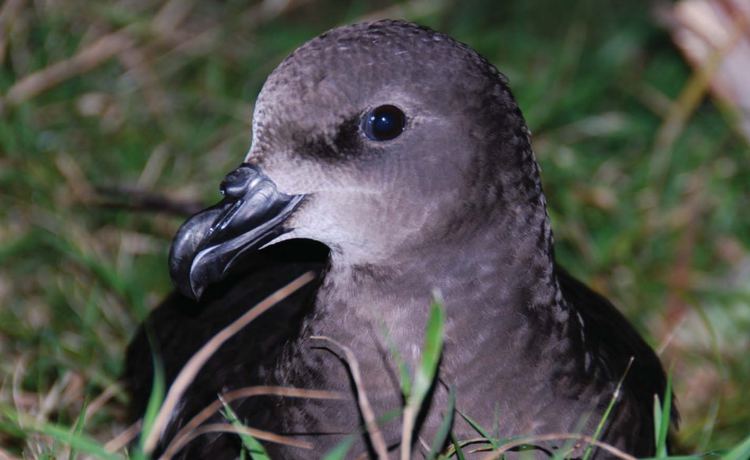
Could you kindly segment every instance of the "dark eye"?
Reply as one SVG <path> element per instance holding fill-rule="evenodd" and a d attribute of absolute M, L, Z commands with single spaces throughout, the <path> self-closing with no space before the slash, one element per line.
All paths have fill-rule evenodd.
<path fill-rule="evenodd" d="M 404 113 L 397 107 L 390 105 L 383 105 L 371 110 L 365 114 L 363 121 L 363 130 L 365 134 L 369 139 L 377 141 L 384 141 L 393 139 L 399 136 L 402 132 L 406 123 L 406 118 Z"/>

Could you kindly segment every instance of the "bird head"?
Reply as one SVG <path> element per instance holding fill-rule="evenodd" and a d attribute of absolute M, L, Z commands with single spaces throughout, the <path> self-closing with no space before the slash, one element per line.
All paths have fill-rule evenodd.
<path fill-rule="evenodd" d="M 496 216 L 509 222 L 520 219 L 532 209 L 544 213 L 543 196 L 526 126 L 504 78 L 492 65 L 470 48 L 440 33 L 402 21 L 382 21 L 337 28 L 309 41 L 286 58 L 268 78 L 257 100 L 253 121 L 253 143 L 242 165 L 226 176 L 221 186 L 223 201 L 189 219 L 176 234 L 170 256 L 171 277 L 183 293 L 197 299 L 206 286 L 222 278 L 244 254 L 286 239 L 305 238 L 322 242 L 331 249 L 332 258 L 342 263 L 378 262 L 450 239 L 466 237 Z"/>

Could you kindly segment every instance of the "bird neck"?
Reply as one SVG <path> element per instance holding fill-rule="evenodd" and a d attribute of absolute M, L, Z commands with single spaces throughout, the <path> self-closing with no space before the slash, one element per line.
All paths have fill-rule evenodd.
<path fill-rule="evenodd" d="M 319 350 L 321 344 L 310 336 L 326 336 L 346 345 L 352 350 L 366 379 L 367 393 L 377 413 L 382 414 L 400 405 L 400 392 L 395 376 L 402 361 L 414 370 L 420 361 L 426 324 L 434 291 L 440 292 L 446 314 L 445 345 L 441 361 L 440 379 L 455 387 L 458 394 L 464 394 L 480 381 L 491 382 L 500 393 L 535 398 L 536 394 L 518 388 L 517 372 L 503 373 L 508 369 L 528 369 L 541 354 L 556 362 L 567 362 L 559 354 L 568 348 L 572 329 L 568 328 L 567 313 L 555 276 L 551 249 L 552 237 L 542 201 L 540 210 L 531 217 L 514 218 L 507 212 L 503 218 L 490 216 L 482 227 L 466 234 L 460 242 L 447 237 L 424 249 L 415 248 L 390 259 L 387 263 L 352 264 L 333 255 L 330 267 L 318 292 L 314 313 L 307 320 L 301 339 L 292 345 L 301 358 L 283 383 L 296 384 L 313 374 L 322 387 L 349 391 L 349 380 L 340 363 Z M 481 399 L 459 402 L 470 413 L 480 413 L 485 410 L 473 403 L 486 404 Z M 484 366 L 490 354 L 494 363 L 506 363 L 502 366 Z"/>
<path fill-rule="evenodd" d="M 567 321 L 567 312 L 555 274 L 552 232 L 542 196 L 528 212 L 498 212 L 485 214 L 478 227 L 456 229 L 448 235 L 427 241 L 424 245 L 407 249 L 390 259 L 367 263 L 349 263 L 345 258 L 332 255 L 330 270 L 319 292 L 318 307 L 338 318 L 368 319 L 382 324 L 394 322 L 392 330 L 398 329 L 396 322 L 402 321 L 421 326 L 426 319 L 427 307 L 436 291 L 443 297 L 449 317 L 468 318 L 481 328 L 485 326 L 495 330 L 511 323 L 503 320 L 484 322 L 483 318 L 510 318 L 520 314 L 551 323 Z M 409 328 L 401 328 L 409 333 L 414 332 Z"/>

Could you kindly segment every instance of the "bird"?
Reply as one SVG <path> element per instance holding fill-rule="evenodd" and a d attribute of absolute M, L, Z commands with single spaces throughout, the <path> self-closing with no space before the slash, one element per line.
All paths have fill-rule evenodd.
<path fill-rule="evenodd" d="M 124 375 L 134 420 L 146 412 L 157 362 L 169 387 L 189 358 L 214 335 L 266 297 L 306 272 L 315 278 L 248 325 L 214 353 L 192 381 L 171 414 L 154 453 L 158 457 L 197 413 L 228 391 L 258 385 L 335 391 L 344 399 L 324 400 L 269 395 L 244 398 L 229 403 L 237 418 L 250 427 L 308 441 L 312 450 L 264 441 L 270 458 L 315 458 L 351 439 L 350 455 L 374 458 L 378 456 L 356 399 L 360 391 L 368 398 L 390 455 L 399 450 L 425 456 L 424 440 L 432 440 L 444 418 L 451 392 L 456 398 L 451 430 L 457 440 L 477 438 L 477 425 L 493 431 L 501 439 L 556 433 L 584 433 L 634 456 L 654 456 L 654 398 L 664 399 L 668 381 L 658 356 L 612 303 L 573 277 L 555 260 L 553 234 L 530 133 L 504 74 L 469 46 L 433 29 L 400 20 L 382 20 L 337 27 L 303 44 L 278 65 L 263 84 L 254 109 L 251 146 L 243 161 L 221 182 L 222 201 L 188 219 L 177 232 L 170 251 L 169 268 L 176 289 L 144 321 L 127 350 Z M 444 342 L 435 381 L 415 426 L 411 445 L 402 445 L 400 366 L 413 370 L 419 363 L 427 320 L 436 297 L 445 311 Z M 236 434 L 202 433 L 173 453 L 173 458 L 237 458 L 243 443 Z M 535 459 L 563 452 L 566 458 L 583 457 L 585 445 L 546 439 L 533 445 Z M 326 337 L 353 352 L 360 370 L 361 386 L 355 385 L 349 365 L 332 346 L 322 346 L 318 337 Z M 594 447 L 591 458 L 611 458 L 611 452 Z M 206 423 L 226 423 L 226 414 L 216 413 Z M 672 404 L 672 422 L 676 426 L 678 415 Z"/>

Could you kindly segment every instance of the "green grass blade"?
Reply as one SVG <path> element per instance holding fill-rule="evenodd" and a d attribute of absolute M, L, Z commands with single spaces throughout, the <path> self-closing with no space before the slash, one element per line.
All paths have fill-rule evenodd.
<path fill-rule="evenodd" d="M 451 430 L 453 423 L 455 408 L 455 389 L 451 386 L 449 393 L 448 405 L 446 409 L 446 412 L 431 445 L 431 449 L 427 457 L 429 459 L 435 459 L 441 451 L 447 440 Z"/>
<path fill-rule="evenodd" d="M 246 433 L 238 434 L 241 439 L 244 447 L 243 452 L 247 452 L 252 460 L 270 460 L 270 457 L 262 444 L 251 435 Z M 229 405 L 224 400 L 220 395 L 219 397 L 223 405 L 222 415 L 233 425 L 238 428 L 244 428 L 244 424 L 239 419 L 236 414 Z"/>
<path fill-rule="evenodd" d="M 750 436 L 747 436 L 741 443 L 735 447 L 729 452 L 722 457 L 721 460 L 745 460 L 750 459 Z"/>
<path fill-rule="evenodd" d="M 410 370 L 391 337 L 386 326 L 383 322 L 381 325 L 381 330 L 390 354 L 396 364 L 399 371 L 399 382 L 401 391 L 404 399 L 408 399 L 411 392 L 412 381 Z"/>
<path fill-rule="evenodd" d="M 85 418 L 86 410 L 88 406 L 88 401 L 85 400 L 81 408 L 79 415 L 76 420 L 74 426 L 72 427 L 72 431 L 74 435 L 78 436 L 83 434 L 83 430 L 85 423 Z M 68 457 L 71 459 L 76 459 L 77 454 L 76 448 L 72 447 Z"/>
<path fill-rule="evenodd" d="M 607 407 L 598 424 L 593 437 L 594 440 L 598 440 L 611 413 L 611 412 L 619 397 L 623 383 L 629 372 L 635 358 L 631 356 L 629 361 L 618 383 Z M 590 443 L 586 448 L 583 456 L 583 460 L 588 460 L 593 451 L 593 447 Z"/>
<path fill-rule="evenodd" d="M 423 403 L 433 384 L 435 379 L 442 351 L 445 314 L 442 303 L 436 295 L 431 305 L 429 316 L 427 321 L 421 359 L 417 369 L 406 405 L 403 412 L 401 447 L 401 460 L 410 459 L 413 432 L 417 418 Z"/>
<path fill-rule="evenodd" d="M 154 422 L 165 397 L 165 380 L 163 368 L 161 361 L 156 354 L 153 355 L 154 369 L 152 389 L 143 419 L 139 447 L 143 452 L 145 441 L 153 427 Z"/>
<path fill-rule="evenodd" d="M 660 427 L 662 415 L 662 409 L 658 395 L 655 394 L 654 397 L 653 408 L 654 430 L 654 435 L 655 445 L 658 445 L 658 441 L 660 434 L 661 429 Z M 654 458 L 658 458 L 658 454 L 657 456 Z"/>
<path fill-rule="evenodd" d="M 655 401 L 654 418 L 656 438 L 656 457 L 662 458 L 668 456 L 667 447 L 667 439 L 670 425 L 671 415 L 672 387 L 671 380 L 672 371 L 667 374 L 667 381 L 663 404 L 659 404 L 658 397 Z"/>
<path fill-rule="evenodd" d="M 455 453 L 456 456 L 458 460 L 465 460 L 465 457 L 461 446 L 459 442 L 451 431 L 450 436 L 451 442 L 453 446 Z"/>
<path fill-rule="evenodd" d="M 85 435 L 72 433 L 69 430 L 69 428 L 52 424 L 44 424 L 35 428 L 41 433 L 49 436 L 69 446 L 78 451 L 89 453 L 103 460 L 121 460 L 122 457 L 106 450 L 106 448 L 96 440 Z"/>
<path fill-rule="evenodd" d="M 347 454 L 351 448 L 354 442 L 355 438 L 352 436 L 348 436 L 327 453 L 325 455 L 321 460 L 344 460 Z"/>
<path fill-rule="evenodd" d="M 484 438 L 492 445 L 493 449 L 497 449 L 499 446 L 498 440 L 493 438 L 486 429 L 485 429 L 477 422 L 467 415 L 460 411 L 457 411 L 460 416 L 481 436 Z"/>
<path fill-rule="evenodd" d="M 410 403 L 420 406 L 430 389 L 436 374 L 443 346 L 444 318 L 445 315 L 442 302 L 435 300 L 431 303 L 431 308 L 427 323 L 421 361 L 417 369 L 409 399 Z"/>

